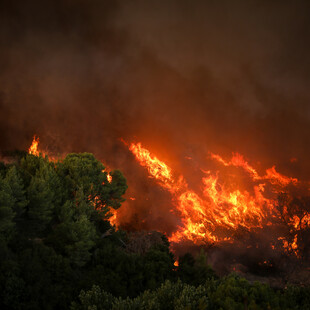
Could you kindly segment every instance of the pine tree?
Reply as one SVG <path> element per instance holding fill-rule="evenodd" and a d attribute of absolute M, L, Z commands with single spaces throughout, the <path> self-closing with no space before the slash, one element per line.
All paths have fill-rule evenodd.
<path fill-rule="evenodd" d="M 55 206 L 55 192 L 53 186 L 53 181 L 55 177 L 55 172 L 52 167 L 45 163 L 41 162 L 40 166 L 35 175 L 31 179 L 29 187 L 27 189 L 27 193 L 29 201 L 27 217 L 30 222 L 29 224 L 30 232 L 35 235 L 43 232 L 51 221 L 53 217 L 53 213 Z"/>
<path fill-rule="evenodd" d="M 15 221 L 21 220 L 20 219 L 22 215 L 25 211 L 25 207 L 27 206 L 28 202 L 26 199 L 23 181 L 17 171 L 16 166 L 11 166 L 13 167 L 10 167 L 7 173 L 5 178 L 9 185 L 13 196 L 15 201 L 14 204 L 13 209 L 15 213 Z"/>
<path fill-rule="evenodd" d="M 15 215 L 15 213 L 13 210 L 14 205 L 15 201 L 14 197 L 13 197 L 11 189 L 7 181 L 1 177 L 0 178 L 0 238 L 5 241 L 8 241 L 12 236 L 14 232 L 15 224 L 13 220 Z"/>

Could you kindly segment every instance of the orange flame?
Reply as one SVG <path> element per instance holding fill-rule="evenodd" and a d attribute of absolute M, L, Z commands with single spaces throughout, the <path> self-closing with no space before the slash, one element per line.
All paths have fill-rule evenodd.
<path fill-rule="evenodd" d="M 160 186 L 168 190 L 172 193 L 175 206 L 175 211 L 180 217 L 182 221 L 182 225 L 168 238 L 172 242 L 179 242 L 183 240 L 190 240 L 197 244 L 202 244 L 208 242 L 231 241 L 231 233 L 241 227 L 243 227 L 249 230 L 271 224 L 268 219 L 272 216 L 279 216 L 277 209 L 275 207 L 275 200 L 265 197 L 264 193 L 266 184 L 264 182 L 280 187 L 284 187 L 290 183 L 296 184 L 298 180 L 294 178 L 287 177 L 277 172 L 274 167 L 267 169 L 265 176 L 260 176 L 256 170 L 238 153 L 234 153 L 230 161 L 226 161 L 218 155 L 211 153 L 211 159 L 215 160 L 225 167 L 233 166 L 242 168 L 247 173 L 254 183 L 252 190 L 248 191 L 239 189 L 231 189 L 220 182 L 217 173 L 213 174 L 209 171 L 202 171 L 209 175 L 202 178 L 202 195 L 195 192 L 187 187 L 189 186 L 181 175 L 178 180 L 174 175 L 170 167 L 153 155 L 139 143 L 135 144 L 131 143 L 129 148 L 141 165 L 146 168 L 151 177 L 155 178 Z M 296 250 L 297 234 L 292 245 L 285 241 L 292 250 Z M 293 224 L 296 225 L 296 218 Z"/>
<path fill-rule="evenodd" d="M 136 144 L 132 143 L 129 148 L 131 152 L 135 155 L 137 159 L 142 166 L 146 167 L 150 175 L 159 181 L 160 181 L 161 185 L 165 187 L 170 190 L 174 188 L 174 181 L 172 177 L 172 173 L 170 168 L 163 162 L 156 157 L 151 155 L 149 151 L 141 147 L 141 143 Z"/>
<path fill-rule="evenodd" d="M 285 176 L 281 174 L 276 171 L 275 166 L 274 166 L 271 168 L 266 170 L 266 174 L 265 178 L 270 180 L 270 182 L 274 184 L 278 184 L 284 186 L 288 185 L 290 183 L 296 184 L 299 181 L 295 178 L 292 178 Z"/>
<path fill-rule="evenodd" d="M 36 156 L 39 156 L 40 153 L 38 149 L 39 141 L 39 137 L 38 137 L 35 135 L 34 135 L 32 143 L 28 150 L 28 153 Z"/>
<path fill-rule="evenodd" d="M 112 181 L 112 176 L 108 173 L 107 175 L 107 179 L 110 184 Z"/>

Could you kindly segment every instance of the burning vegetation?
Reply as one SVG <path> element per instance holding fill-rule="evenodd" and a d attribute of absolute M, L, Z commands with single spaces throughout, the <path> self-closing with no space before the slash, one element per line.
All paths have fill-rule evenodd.
<path fill-rule="evenodd" d="M 276 170 L 275 166 L 259 171 L 253 166 L 240 154 L 234 153 L 230 160 L 210 152 L 203 168 L 198 168 L 201 175 L 200 184 L 193 189 L 182 174 L 174 171 L 163 161 L 158 158 L 139 143 L 124 143 L 140 165 L 146 169 L 148 177 L 153 179 L 160 188 L 170 196 L 170 205 L 166 212 L 173 215 L 178 219 L 178 223 L 172 232 L 168 233 L 162 229 L 161 225 L 155 228 L 168 236 L 171 248 L 176 254 L 182 254 L 185 249 L 195 252 L 194 247 L 209 249 L 211 257 L 213 252 L 218 253 L 218 249 L 231 249 L 235 247 L 242 253 L 245 248 L 250 258 L 253 250 L 257 258 L 255 265 L 259 274 L 262 270 L 272 270 L 276 268 L 277 257 L 281 256 L 290 257 L 306 263 L 310 255 L 308 237 L 310 230 L 310 210 L 309 183 L 300 181 L 296 178 L 282 174 Z M 112 210 L 110 222 L 117 227 L 125 227 L 130 230 L 136 231 L 135 224 L 124 206 L 118 210 Z M 34 137 L 29 153 L 39 155 L 38 143 L 40 138 Z M 128 197 L 127 209 L 136 203 L 136 197 Z M 112 183 L 112 175 L 107 173 L 107 181 Z M 141 221 L 147 226 L 147 220 L 140 215 Z M 240 263 L 239 258 L 232 258 L 236 264 Z M 257 255 L 262 249 L 265 256 Z M 233 250 L 230 256 L 234 257 Z"/>
<path fill-rule="evenodd" d="M 189 241 L 196 245 L 233 243 L 240 232 L 246 233 L 255 232 L 274 226 L 273 239 L 270 243 L 270 249 L 275 250 L 283 249 L 288 253 L 293 254 L 298 257 L 308 254 L 305 248 L 303 237 L 308 230 L 310 223 L 309 202 L 307 196 L 300 198 L 293 198 L 293 192 L 297 193 L 302 187 L 309 184 L 302 184 L 295 178 L 286 176 L 278 172 L 274 166 L 265 170 L 265 174 L 261 175 L 238 153 L 234 154 L 229 162 L 219 155 L 210 153 L 209 163 L 213 170 L 201 170 L 203 174 L 199 191 L 195 191 L 191 189 L 182 175 L 176 175 L 169 166 L 152 154 L 139 143 L 131 143 L 128 148 L 134 155 L 139 164 L 147 169 L 149 175 L 165 190 L 171 193 L 171 207 L 170 211 L 180 217 L 181 223 L 169 237 L 169 241 L 174 244 Z M 286 235 L 281 235 L 280 225 L 287 228 Z M 303 195 L 309 195 L 308 190 Z M 117 220 L 121 223 L 122 217 Z"/>

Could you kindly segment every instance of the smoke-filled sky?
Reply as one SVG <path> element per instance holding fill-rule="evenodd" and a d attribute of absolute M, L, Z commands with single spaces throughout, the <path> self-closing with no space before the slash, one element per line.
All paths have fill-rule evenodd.
<path fill-rule="evenodd" d="M 165 1 L 45 0 L 12 1 L 2 0 L 0 4 L 0 150 L 27 149 L 34 134 L 39 134 L 42 145 L 58 152 L 87 151 L 92 152 L 113 166 L 126 167 L 127 155 L 118 139 L 139 141 L 177 167 L 183 164 L 183 156 L 190 156 L 200 162 L 209 150 L 228 156 L 234 151 L 239 151 L 251 161 L 268 166 L 275 164 L 284 172 L 306 178 L 310 171 L 309 153 L 310 149 L 310 83 L 310 6 L 308 1 L 209 1 L 169 0 Z M 298 158 L 297 162 L 290 163 L 290 158 Z"/>

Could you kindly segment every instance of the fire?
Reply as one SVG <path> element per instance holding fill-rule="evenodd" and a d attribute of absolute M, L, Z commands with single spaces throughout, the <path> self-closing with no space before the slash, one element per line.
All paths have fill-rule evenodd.
<path fill-rule="evenodd" d="M 242 155 L 238 153 L 234 153 L 232 158 L 231 161 L 227 162 L 218 155 L 216 154 L 210 153 L 211 157 L 212 158 L 216 160 L 225 166 L 230 166 L 241 167 L 246 171 L 252 175 L 254 179 L 259 179 L 258 173 L 256 172 L 254 168 L 249 165 L 244 159 Z"/>
<path fill-rule="evenodd" d="M 285 251 L 299 256 L 298 243 L 299 232 L 310 227 L 310 213 L 292 214 L 288 211 L 287 201 L 283 204 L 281 215 L 277 207 L 276 197 L 271 197 L 266 194 L 265 188 L 269 188 L 269 193 L 277 194 L 289 184 L 296 185 L 299 181 L 295 178 L 286 176 L 278 172 L 274 166 L 266 170 L 262 176 L 248 162 L 242 155 L 235 152 L 230 160 L 225 160 L 219 155 L 210 153 L 209 159 L 216 162 L 225 169 L 241 169 L 250 181 L 252 187 L 246 189 L 238 187 L 238 178 L 232 182 L 226 181 L 220 175 L 218 171 L 200 169 L 204 175 L 201 179 L 201 184 L 199 192 L 190 188 L 183 175 L 176 175 L 172 169 L 164 162 L 159 159 L 148 150 L 142 147 L 141 143 L 131 143 L 128 148 L 135 156 L 140 165 L 146 168 L 150 177 L 154 178 L 161 187 L 171 193 L 172 199 L 172 206 L 169 210 L 179 216 L 181 223 L 175 232 L 170 235 L 169 241 L 178 243 L 184 240 L 189 240 L 198 245 L 209 243 L 232 242 L 234 233 L 241 227 L 249 231 L 266 226 L 272 225 L 272 219 L 282 217 L 290 228 L 290 238 L 278 237 Z M 42 153 L 39 149 L 39 139 L 35 134 L 31 145 L 28 150 L 29 154 L 38 156 Z M 111 224 L 117 226 L 119 222 L 117 210 L 110 210 L 111 214 L 110 220 Z M 112 183 L 112 177 L 108 172 L 107 177 L 108 182 Z M 130 201 L 135 201 L 136 197 L 129 197 Z M 276 249 L 273 243 L 270 248 Z M 193 160 L 191 157 L 187 159 Z"/>
<path fill-rule="evenodd" d="M 33 155 L 38 156 L 40 155 L 40 153 L 38 149 L 39 141 L 39 137 L 38 137 L 35 135 L 34 135 L 32 143 L 28 150 L 28 153 Z"/>
<path fill-rule="evenodd" d="M 268 197 L 265 193 L 266 186 L 279 188 L 283 188 L 289 184 L 297 184 L 298 180 L 283 175 L 276 171 L 275 166 L 266 170 L 265 175 L 260 175 L 240 154 L 236 153 L 228 161 L 216 154 L 210 153 L 210 158 L 224 167 L 234 167 L 243 170 L 252 182 L 252 189 L 246 190 L 219 179 L 218 171 L 214 173 L 200 169 L 206 174 L 201 180 L 201 191 L 197 192 L 190 189 L 186 181 L 182 175 L 177 178 L 171 168 L 139 144 L 131 143 L 129 149 L 135 155 L 136 159 L 160 185 L 171 193 L 173 197 L 172 202 L 174 206 L 173 212 L 180 216 L 182 223 L 178 228 L 168 239 L 172 242 L 179 242 L 183 240 L 190 240 L 196 244 L 223 242 L 230 242 L 234 231 L 241 227 L 249 231 L 256 228 L 260 228 L 266 225 L 271 225 L 270 218 L 281 217 L 276 207 L 276 197 Z M 297 253 L 297 234 L 291 243 L 283 239 L 283 246 Z M 293 218 L 289 224 L 293 227 L 297 227 L 301 222 L 299 218 Z M 310 216 L 304 216 L 304 222 L 309 220 Z"/>
<path fill-rule="evenodd" d="M 272 168 L 266 170 L 266 174 L 265 178 L 270 180 L 271 183 L 280 185 L 285 186 L 291 183 L 295 184 L 299 181 L 295 178 L 292 178 L 285 176 L 281 174 L 276 171 L 275 166 L 274 165 Z"/>
<path fill-rule="evenodd" d="M 117 226 L 118 223 L 117 218 L 117 210 L 115 210 L 111 208 L 110 210 L 111 216 L 109 219 L 111 225 L 113 226 Z"/>
<path fill-rule="evenodd" d="M 172 171 L 165 163 L 161 161 L 156 157 L 151 155 L 149 151 L 142 147 L 140 142 L 136 144 L 132 143 L 129 148 L 131 152 L 135 155 L 140 164 L 148 169 L 149 174 L 160 182 L 162 186 L 170 190 L 174 190 L 174 181 L 172 177 Z"/>
<path fill-rule="evenodd" d="M 112 181 L 112 176 L 108 173 L 107 175 L 107 179 L 110 184 Z"/>
<path fill-rule="evenodd" d="M 40 139 L 39 138 L 37 135 L 34 135 L 31 146 L 29 147 L 28 152 L 30 154 L 36 156 L 40 156 L 40 155 L 44 157 L 47 156 L 50 158 L 48 159 L 55 162 L 58 158 L 58 156 L 54 156 L 50 154 L 49 153 L 47 150 L 43 150 L 39 148 Z"/>

